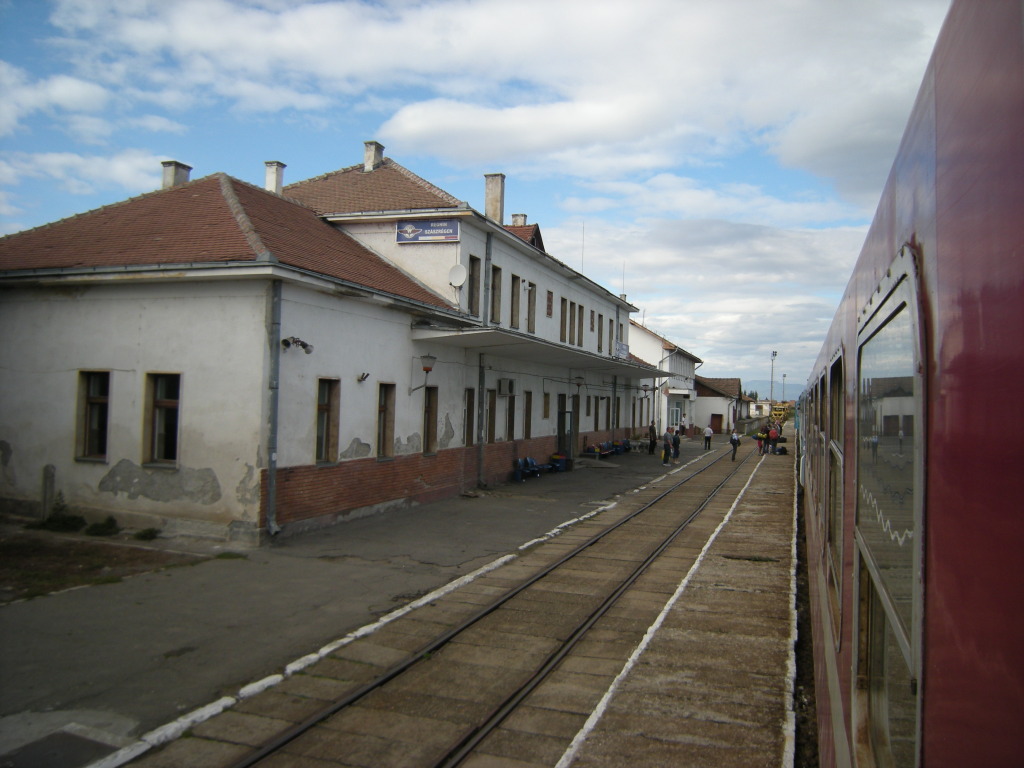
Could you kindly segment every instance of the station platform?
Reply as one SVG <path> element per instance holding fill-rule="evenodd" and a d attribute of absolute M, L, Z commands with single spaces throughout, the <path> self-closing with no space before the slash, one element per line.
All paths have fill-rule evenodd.
<path fill-rule="evenodd" d="M 627 501 L 633 489 L 664 480 L 704 453 L 701 440 L 684 441 L 679 464 L 668 468 L 645 450 L 576 462 L 573 472 L 556 473 L 429 505 L 370 517 L 284 540 L 240 558 L 212 557 L 218 545 L 195 542 L 195 553 L 211 557 L 197 565 L 0 607 L 5 656 L 0 733 L 0 754 L 13 754 L 58 733 L 108 745 L 107 753 L 63 766 L 213 766 L 228 763 L 241 747 L 259 739 L 266 721 L 298 717 L 305 697 L 311 706 L 323 692 L 296 691 L 298 674 L 342 643 L 351 643 L 426 601 L 435 604 L 480 574 L 512 562 L 520 551 L 542 547 L 583 520 L 592 520 Z M 793 456 L 763 456 L 751 487 L 736 506 L 646 646 L 565 758 L 565 765 L 791 765 L 792 757 L 794 507 Z M 724 436 L 715 436 L 713 452 L 729 452 Z M 53 629 L 71 623 L 77 628 L 71 634 Z M 556 764 L 513 761 L 493 765 Z"/>

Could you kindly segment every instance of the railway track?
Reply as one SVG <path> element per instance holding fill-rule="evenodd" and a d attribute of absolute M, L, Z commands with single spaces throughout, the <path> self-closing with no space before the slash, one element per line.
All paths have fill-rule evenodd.
<path fill-rule="evenodd" d="M 340 693 L 230 764 L 231 768 L 286 766 L 473 766 L 482 754 L 554 766 L 692 565 L 756 467 L 758 458 L 750 446 L 732 463 L 728 450 L 679 468 L 622 500 L 616 508 L 580 525 L 433 604 L 421 608 L 370 636 L 345 646 L 307 671 L 323 687 Z M 532 723 L 525 731 L 517 723 Z"/>

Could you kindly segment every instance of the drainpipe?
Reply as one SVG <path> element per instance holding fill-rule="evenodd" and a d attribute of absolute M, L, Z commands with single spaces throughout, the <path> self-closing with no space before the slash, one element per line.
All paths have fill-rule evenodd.
<path fill-rule="evenodd" d="M 490 318 L 492 303 L 492 293 L 493 287 L 491 279 L 492 250 L 493 238 L 492 232 L 486 232 L 486 239 L 483 282 L 484 280 L 483 301 L 481 308 L 481 317 L 482 325 L 486 327 L 491 324 Z"/>
<path fill-rule="evenodd" d="M 612 388 L 612 413 L 613 417 L 612 432 L 612 439 L 613 441 L 617 439 L 617 434 L 620 423 L 620 418 L 617 400 L 617 394 L 618 390 L 617 385 L 617 376 L 613 375 Z"/>
<path fill-rule="evenodd" d="M 279 412 L 279 387 L 281 344 L 281 308 L 282 284 L 279 279 L 271 282 L 271 315 L 269 332 L 270 352 L 269 392 L 269 425 L 267 442 L 268 456 L 268 466 L 266 520 L 267 530 L 271 535 L 275 535 L 281 530 L 276 519 L 277 452 Z"/>
<path fill-rule="evenodd" d="M 485 434 L 484 417 L 486 411 L 485 394 L 485 354 L 479 354 L 478 375 L 477 418 L 477 460 L 478 464 L 477 477 L 477 487 L 484 487 L 485 483 L 484 474 L 484 438 Z"/>

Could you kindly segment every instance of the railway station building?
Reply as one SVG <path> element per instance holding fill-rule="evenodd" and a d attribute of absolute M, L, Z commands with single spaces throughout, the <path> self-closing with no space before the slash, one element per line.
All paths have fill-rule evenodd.
<path fill-rule="evenodd" d="M 666 427 L 678 428 L 681 424 L 688 435 L 693 436 L 695 428 L 697 392 L 696 385 L 696 370 L 704 363 L 701 359 L 635 320 L 631 320 L 630 348 L 639 358 L 653 362 L 660 371 L 667 372 L 669 376 L 647 379 L 640 382 L 643 398 L 641 404 L 644 416 L 640 423 L 648 425 L 653 418 L 660 436 Z"/>
<path fill-rule="evenodd" d="M 508 480 L 517 459 L 528 457 L 569 467 L 584 445 L 627 438 L 642 427 L 644 389 L 668 375 L 630 349 L 632 305 L 545 252 L 540 228 L 521 215 L 504 224 L 504 175 L 486 176 L 482 214 L 385 156 L 381 144 L 366 142 L 361 163 L 285 187 L 283 162 L 268 162 L 263 188 L 218 172 L 192 181 L 189 166 L 165 161 L 163 189 L 0 239 L 0 392 L 0 510 L 35 517 L 48 515 L 59 493 L 70 510 L 95 520 L 112 514 L 123 526 L 258 544 L 267 533 L 305 530 L 396 507 L 431 501 Z"/>

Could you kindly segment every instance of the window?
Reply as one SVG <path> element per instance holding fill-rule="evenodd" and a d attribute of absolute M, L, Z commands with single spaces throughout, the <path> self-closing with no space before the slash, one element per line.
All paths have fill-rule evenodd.
<path fill-rule="evenodd" d="M 546 317 L 553 317 L 553 313 L 554 295 L 552 291 L 547 291 L 546 304 Z"/>
<path fill-rule="evenodd" d="M 577 329 L 577 306 L 575 302 L 570 302 L 568 312 L 568 335 L 563 334 L 562 341 L 568 341 L 569 344 L 575 344 Z"/>
<path fill-rule="evenodd" d="M 922 339 L 912 254 L 904 248 L 890 267 L 858 323 L 857 396 L 855 426 L 857 488 L 854 541 L 858 580 L 856 677 L 864 683 L 858 686 L 855 731 L 869 742 L 858 745 L 872 753 L 878 766 L 916 765 L 919 758 L 918 683 L 922 668 L 921 651 L 922 576 L 925 544 L 921 535 L 926 515 L 922 493 L 924 463 L 922 435 L 914 435 L 915 425 L 922 424 L 923 393 Z"/>
<path fill-rule="evenodd" d="M 339 418 L 339 381 L 332 379 L 318 379 L 316 427 L 316 438 L 315 459 L 317 463 L 333 462 L 337 461 L 337 445 Z"/>
<path fill-rule="evenodd" d="M 480 294 L 481 264 L 480 259 L 474 256 L 470 256 L 469 261 L 469 275 L 468 279 L 469 291 L 469 303 L 468 310 L 470 315 L 475 316 L 480 316 Z"/>
<path fill-rule="evenodd" d="M 527 319 L 527 331 L 530 333 L 536 333 L 536 328 L 535 322 L 536 318 L 536 300 L 537 288 L 536 284 L 531 282 L 528 286 Z"/>
<path fill-rule="evenodd" d="M 584 320 L 585 314 L 583 305 L 578 305 L 578 314 L 577 331 L 576 344 L 582 347 L 584 342 Z"/>
<path fill-rule="evenodd" d="M 598 317 L 597 334 L 598 332 L 597 346 L 598 352 L 602 352 L 603 350 L 604 330 L 603 332 L 604 325 L 604 321 L 603 314 L 599 314 Z"/>
<path fill-rule="evenodd" d="M 590 309 L 590 331 L 594 333 L 595 327 L 595 311 Z"/>
<path fill-rule="evenodd" d="M 524 391 L 524 439 L 532 439 L 532 391 Z"/>
<path fill-rule="evenodd" d="M 149 374 L 147 378 L 147 398 L 146 441 L 147 449 L 144 461 L 148 463 L 175 463 L 178 458 L 178 438 L 180 395 L 180 374 Z"/>
<path fill-rule="evenodd" d="M 512 275 L 511 281 L 510 322 L 510 327 L 516 329 L 520 328 L 520 309 L 522 286 L 522 281 L 520 277 L 516 275 Z"/>
<path fill-rule="evenodd" d="M 515 439 L 515 433 L 516 399 L 513 395 L 506 398 L 506 439 L 510 441 Z"/>
<path fill-rule="evenodd" d="M 378 397 L 377 434 L 377 458 L 386 458 L 394 456 L 395 384 L 379 384 Z"/>
<path fill-rule="evenodd" d="M 550 393 L 543 393 L 542 406 L 542 418 L 546 419 L 550 419 Z"/>
<path fill-rule="evenodd" d="M 424 397 L 423 445 L 424 453 L 432 454 L 437 452 L 438 394 L 438 387 L 426 386 Z"/>
<path fill-rule="evenodd" d="M 81 372 L 79 376 L 79 432 L 77 453 L 79 458 L 102 460 L 106 459 L 107 451 L 110 372 Z"/>
<path fill-rule="evenodd" d="M 475 444 L 475 390 L 471 388 L 465 389 L 464 439 L 464 446 L 471 446 Z"/>
<path fill-rule="evenodd" d="M 487 443 L 494 443 L 496 439 L 497 394 L 495 389 L 491 389 L 487 391 Z"/>
<path fill-rule="evenodd" d="M 562 297 L 560 304 L 561 307 L 560 312 L 560 342 L 566 342 L 567 338 L 568 308 L 568 300 Z"/>
<path fill-rule="evenodd" d="M 491 271 L 490 321 L 495 324 L 500 324 L 501 320 L 501 299 L 502 271 L 500 267 L 492 266 Z"/>

